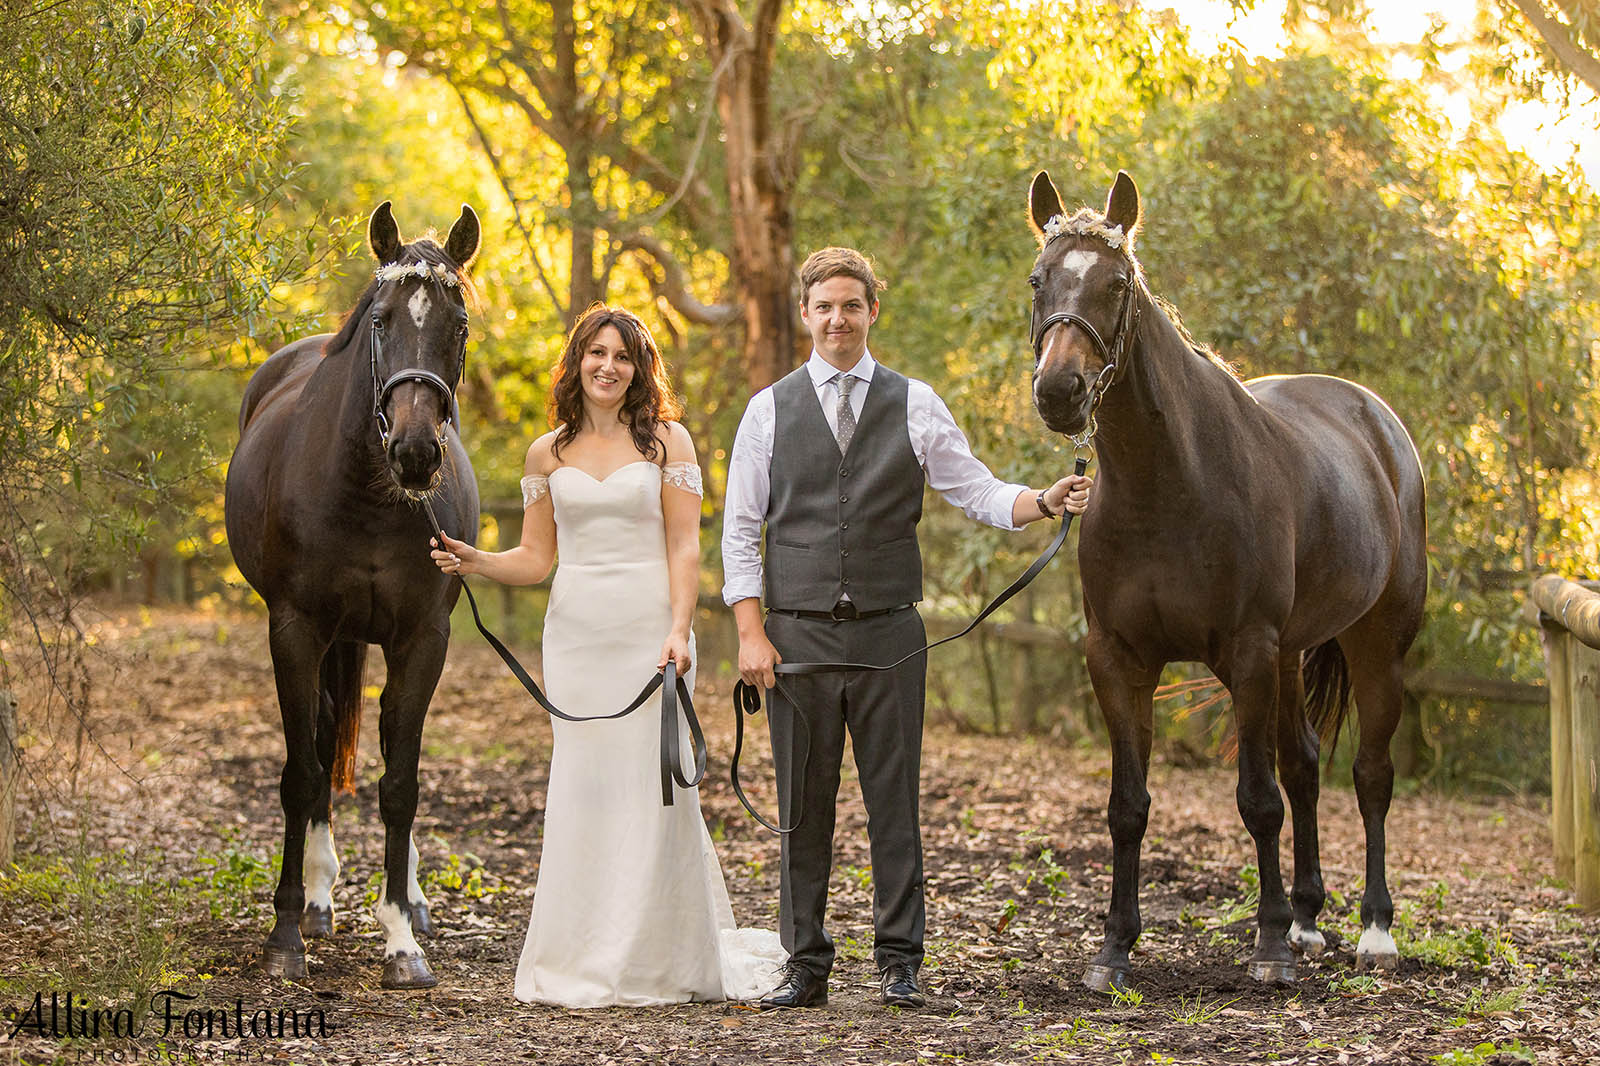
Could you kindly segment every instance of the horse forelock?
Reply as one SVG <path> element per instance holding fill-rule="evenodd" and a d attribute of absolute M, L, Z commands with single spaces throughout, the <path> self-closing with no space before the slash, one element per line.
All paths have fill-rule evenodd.
<path fill-rule="evenodd" d="M 1110 223 L 1102 213 L 1086 206 L 1080 208 L 1070 216 L 1058 214 L 1046 221 L 1039 235 L 1041 248 L 1062 236 L 1091 237 L 1102 242 L 1112 249 L 1120 252 L 1137 267 L 1137 260 L 1133 252 L 1134 234 L 1123 230 L 1121 225 Z"/>
<path fill-rule="evenodd" d="M 406 245 L 396 259 L 376 273 L 323 349 L 325 355 L 341 351 L 357 339 L 366 320 L 377 292 L 385 279 L 377 275 L 384 270 L 422 265 L 434 269 L 427 272 L 429 283 L 438 288 L 451 287 L 458 288 L 466 305 L 474 309 L 481 309 L 481 296 L 469 274 L 444 251 L 431 233 Z M 436 268 L 442 268 L 450 273 L 451 281 L 447 283 L 436 276 Z M 422 280 L 423 275 L 419 273 L 400 280 Z"/>

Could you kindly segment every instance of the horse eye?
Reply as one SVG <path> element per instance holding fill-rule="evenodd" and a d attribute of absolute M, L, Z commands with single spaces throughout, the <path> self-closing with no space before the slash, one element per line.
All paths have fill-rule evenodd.
<path fill-rule="evenodd" d="M 381 330 L 383 327 L 383 319 L 382 315 L 378 313 L 374 313 L 371 317 L 371 327 L 375 330 Z"/>
<path fill-rule="evenodd" d="M 1036 276 L 1030 275 L 1028 279 L 1028 282 L 1031 288 L 1036 292 L 1041 288 L 1041 280 Z"/>

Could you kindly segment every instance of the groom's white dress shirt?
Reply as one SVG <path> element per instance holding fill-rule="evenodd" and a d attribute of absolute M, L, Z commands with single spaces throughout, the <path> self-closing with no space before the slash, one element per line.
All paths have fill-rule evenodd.
<path fill-rule="evenodd" d="M 725 578 L 723 593 L 726 604 L 762 595 L 764 570 L 760 549 L 761 531 L 770 497 L 770 469 L 777 412 L 770 386 L 753 396 L 739 425 L 729 463 L 721 554 Z M 1028 487 L 1001 481 L 972 453 L 967 439 L 942 400 L 927 383 L 908 378 L 906 421 L 912 450 L 931 487 L 973 519 L 1007 531 L 1019 528 L 1011 522 L 1015 499 Z M 829 429 L 837 433 L 838 372 L 813 350 L 806 366 Z M 848 399 L 859 422 L 876 365 L 869 351 L 846 373 L 859 379 Z"/>

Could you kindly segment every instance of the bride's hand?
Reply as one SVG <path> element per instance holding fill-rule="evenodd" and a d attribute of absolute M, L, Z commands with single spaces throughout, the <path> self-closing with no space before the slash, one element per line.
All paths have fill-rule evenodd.
<path fill-rule="evenodd" d="M 669 660 L 675 663 L 677 675 L 681 678 L 687 676 L 692 664 L 688 637 L 673 633 L 668 636 L 662 647 L 658 665 L 658 671 L 664 669 Z"/>
<path fill-rule="evenodd" d="M 431 551 L 430 556 L 440 570 L 448 574 L 463 575 L 477 572 L 477 550 L 470 545 L 440 533 L 445 543 L 443 549 L 439 545 L 438 538 L 430 538 Z"/>

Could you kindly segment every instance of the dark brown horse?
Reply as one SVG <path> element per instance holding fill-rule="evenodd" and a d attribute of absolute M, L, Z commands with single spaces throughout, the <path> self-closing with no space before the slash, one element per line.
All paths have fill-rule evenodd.
<path fill-rule="evenodd" d="M 386 935 L 383 986 L 415 989 L 436 983 L 412 932 L 431 933 L 427 902 L 417 880 L 411 830 L 417 804 L 419 755 L 425 715 L 444 662 L 452 609 L 461 585 L 428 563 L 430 526 L 420 502 L 426 496 L 445 528 L 471 539 L 479 522 L 474 475 L 457 434 L 454 390 L 462 373 L 468 327 L 465 269 L 479 247 L 479 220 L 466 205 L 442 248 L 429 238 L 404 245 L 387 201 L 372 214 L 367 236 L 380 268 L 337 334 L 304 338 L 276 352 L 254 373 L 239 412 L 241 438 L 228 470 L 225 515 L 229 544 L 239 570 L 268 606 L 270 647 L 287 751 L 280 790 L 285 819 L 282 871 L 274 899 L 276 921 L 262 953 L 268 973 L 299 979 L 306 975 L 304 936 L 328 935 L 334 929 L 331 890 L 339 869 L 330 828 L 330 790 L 351 788 L 367 645 L 381 646 L 388 670 L 378 723 L 385 770 L 379 784 L 379 807 L 386 831 L 384 885 L 375 913 Z"/>
<path fill-rule="evenodd" d="M 1381 399 L 1360 385 L 1322 375 L 1271 376 L 1241 383 L 1222 362 L 1195 344 L 1147 288 L 1131 245 L 1141 214 L 1135 182 L 1119 173 L 1102 215 L 1086 208 L 1068 217 L 1046 172 L 1032 183 L 1029 216 L 1042 247 L 1032 270 L 1035 404 L 1049 429 L 1082 438 L 1092 431 L 1099 464 L 1094 500 L 1082 520 L 1079 556 L 1087 618 L 1087 659 L 1093 687 L 1110 735 L 1113 765 L 1108 817 L 1114 848 L 1113 886 L 1103 947 L 1086 970 L 1085 984 L 1100 991 L 1123 987 L 1141 925 L 1138 906 L 1139 858 L 1150 802 L 1146 779 L 1153 734 L 1152 693 L 1167 662 L 1194 661 L 1207 665 L 1231 692 L 1237 720 L 1240 814 L 1255 843 L 1260 879 L 1257 944 L 1248 971 L 1258 980 L 1282 982 L 1295 978 L 1294 950 L 1317 953 L 1324 945 L 1315 923 L 1324 901 L 1317 840 L 1318 734 L 1336 736 L 1353 682 L 1361 727 L 1353 775 L 1366 835 L 1366 877 L 1357 965 L 1393 967 L 1398 957 L 1389 929 L 1394 908 L 1386 885 L 1384 823 L 1394 783 L 1388 745 L 1402 711 L 1403 657 L 1421 626 L 1426 584 L 1424 486 L 1418 455 L 1401 421 Z M 1285 898 L 1278 843 L 1284 812 L 1274 762 L 1288 797 L 1293 821 L 1294 875 L 1292 902 Z"/>

